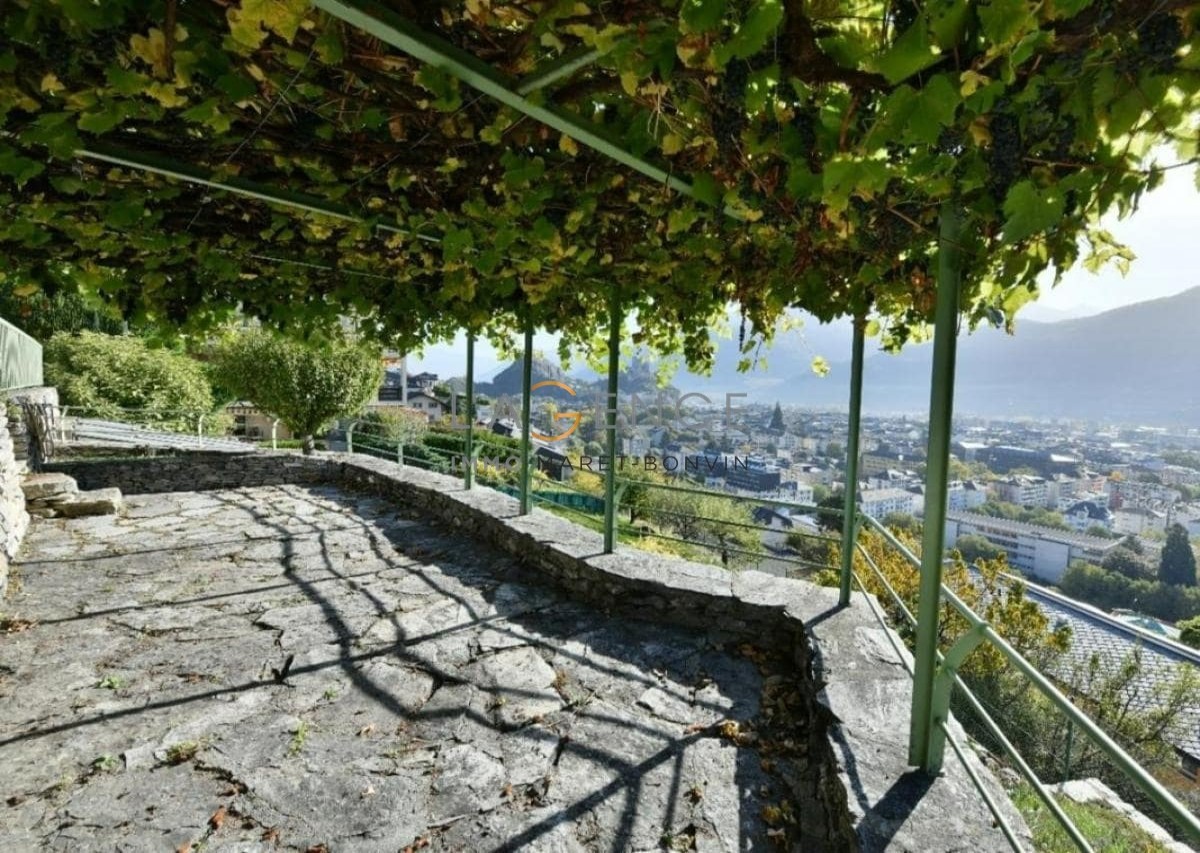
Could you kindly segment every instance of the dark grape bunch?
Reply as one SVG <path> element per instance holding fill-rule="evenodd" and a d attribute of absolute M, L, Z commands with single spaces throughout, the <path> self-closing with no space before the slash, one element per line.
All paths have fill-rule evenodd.
<path fill-rule="evenodd" d="M 746 119 L 744 111 L 740 106 L 734 106 L 718 101 L 713 106 L 710 117 L 713 136 L 717 142 L 718 150 L 723 157 L 727 158 L 736 153 L 742 130 L 746 124 Z"/>
<path fill-rule="evenodd" d="M 734 59 L 729 62 L 724 68 L 720 81 L 719 99 L 728 104 L 741 106 L 744 102 L 745 91 L 748 80 L 749 72 L 748 66 L 744 62 Z"/>
<path fill-rule="evenodd" d="M 748 79 L 748 69 L 745 63 L 734 59 L 725 66 L 720 80 L 720 84 L 711 112 L 712 131 L 722 158 L 729 159 L 736 155 L 742 131 L 747 123 L 744 104 L 745 89 Z"/>
<path fill-rule="evenodd" d="M 964 137 L 960 130 L 952 128 L 945 128 L 941 132 L 937 141 L 936 146 L 939 153 L 947 154 L 953 157 L 961 157 L 965 151 Z"/>
<path fill-rule="evenodd" d="M 1183 42 L 1183 31 L 1179 18 L 1169 13 L 1158 13 L 1151 16 L 1137 28 L 1138 49 L 1143 61 L 1159 71 L 1168 71 L 1174 69 L 1178 63 L 1176 52 Z"/>
<path fill-rule="evenodd" d="M 810 106 L 800 106 L 794 112 L 791 124 L 798 134 L 800 149 L 809 155 L 815 150 L 817 143 L 817 126 L 818 114 L 816 110 Z"/>
<path fill-rule="evenodd" d="M 1024 151 L 1019 123 L 1015 116 L 1004 112 L 997 112 L 991 117 L 990 130 L 992 139 L 988 157 L 989 173 L 989 185 L 996 199 L 1004 199 L 1009 189 L 1022 175 Z"/>
<path fill-rule="evenodd" d="M 889 17 L 897 35 L 901 34 L 907 30 L 915 21 L 919 12 L 917 5 L 913 0 L 892 0 L 889 11 Z"/>

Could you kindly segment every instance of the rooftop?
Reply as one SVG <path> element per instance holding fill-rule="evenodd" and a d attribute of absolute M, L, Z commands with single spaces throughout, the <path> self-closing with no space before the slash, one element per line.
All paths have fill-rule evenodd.
<path fill-rule="evenodd" d="M 953 511 L 946 514 L 946 519 L 991 527 L 997 530 L 1004 530 L 1015 533 L 1026 533 L 1036 535 L 1044 539 L 1093 550 L 1106 550 L 1120 544 L 1120 539 L 1108 539 L 1040 525 L 975 513 Z"/>

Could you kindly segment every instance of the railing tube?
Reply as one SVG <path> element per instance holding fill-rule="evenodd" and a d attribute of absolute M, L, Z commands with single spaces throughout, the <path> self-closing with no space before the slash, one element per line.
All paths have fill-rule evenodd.
<path fill-rule="evenodd" d="M 277 435 L 277 431 L 280 420 L 277 418 L 272 421 L 271 430 L 271 442 L 272 450 L 278 450 Z"/>
<path fill-rule="evenodd" d="M 205 414 L 201 413 L 198 418 L 197 427 L 197 447 L 203 447 L 203 427 L 205 418 Z"/>
<path fill-rule="evenodd" d="M 346 429 L 346 433 L 347 453 L 354 453 L 353 438 L 353 433 L 359 423 L 358 419 L 350 422 Z"/>

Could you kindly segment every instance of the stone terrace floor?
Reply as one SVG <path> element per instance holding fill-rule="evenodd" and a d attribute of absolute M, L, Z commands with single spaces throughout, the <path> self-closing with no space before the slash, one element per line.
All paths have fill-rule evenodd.
<path fill-rule="evenodd" d="M 0 839 L 0 850 L 147 850 L 486 851 L 765 850 L 779 847 L 790 810 L 782 774 L 797 766 L 746 731 L 780 726 L 792 677 L 751 649 L 727 647 L 714 635 L 606 616 L 547 589 L 511 559 L 372 498 L 291 486 L 230 491 L 129 497 L 123 518 L 35 521 L 17 566 L 0 633 Z"/>

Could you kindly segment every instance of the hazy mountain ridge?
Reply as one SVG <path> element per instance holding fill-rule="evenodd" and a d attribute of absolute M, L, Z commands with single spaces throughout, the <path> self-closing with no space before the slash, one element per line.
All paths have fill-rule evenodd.
<path fill-rule="evenodd" d="M 965 414 L 1088 418 L 1161 424 L 1200 423 L 1200 290 L 1199 286 L 1171 297 L 1135 304 L 1088 317 L 1051 323 L 1018 319 L 1015 335 L 988 328 L 960 337 L 955 409 Z M 682 375 L 676 382 L 687 390 L 746 391 L 753 399 L 823 407 L 847 405 L 849 334 L 839 341 L 828 328 L 820 343 L 786 342 L 768 354 L 769 372 L 736 373 L 736 348 L 728 345 L 720 350 L 712 379 Z M 928 407 L 931 348 L 928 344 L 912 346 L 896 356 L 873 350 L 869 340 L 864 383 L 864 409 L 871 411 L 923 411 Z M 810 349 L 831 361 L 830 374 L 822 379 L 812 374 Z"/>

